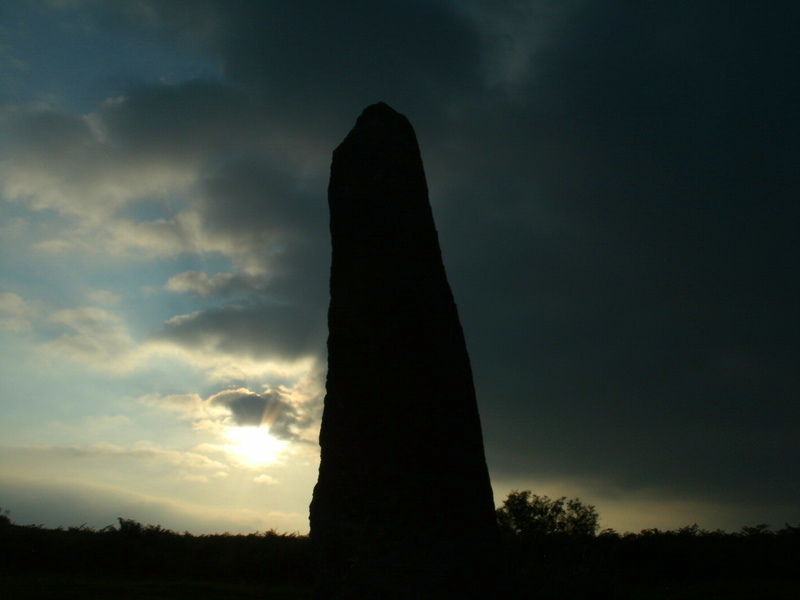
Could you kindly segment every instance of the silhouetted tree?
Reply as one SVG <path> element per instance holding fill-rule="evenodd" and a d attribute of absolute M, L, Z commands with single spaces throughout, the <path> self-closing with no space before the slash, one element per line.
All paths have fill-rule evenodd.
<path fill-rule="evenodd" d="M 556 499 L 535 495 L 529 490 L 518 491 L 514 490 L 508 496 L 496 513 L 499 526 L 504 533 L 528 537 L 546 534 L 563 534 L 571 536 L 594 536 L 599 527 L 599 515 L 593 505 L 585 504 L 578 498 L 570 499 L 563 497 Z"/>
<path fill-rule="evenodd" d="M 744 536 L 771 535 L 773 535 L 773 532 L 769 530 L 770 525 L 761 523 L 754 526 L 745 526 L 741 528 L 740 536 Z"/>

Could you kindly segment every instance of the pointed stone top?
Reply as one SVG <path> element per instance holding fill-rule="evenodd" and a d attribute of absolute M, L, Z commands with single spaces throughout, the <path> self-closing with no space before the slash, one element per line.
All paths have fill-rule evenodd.
<path fill-rule="evenodd" d="M 355 125 L 335 153 L 339 153 L 341 147 L 358 146 L 366 153 L 381 152 L 389 148 L 412 148 L 415 154 L 419 154 L 414 130 L 409 120 L 402 114 L 396 111 L 384 102 L 379 102 L 365 108 L 357 120 Z"/>
<path fill-rule="evenodd" d="M 377 102 L 374 104 L 370 104 L 366 109 L 365 107 L 364 112 L 373 112 L 382 111 L 392 113 L 397 113 L 397 111 L 390 106 L 384 102 Z"/>
<path fill-rule="evenodd" d="M 365 108 L 356 123 L 356 128 L 369 126 L 370 127 L 378 127 L 382 128 L 390 126 L 390 124 L 398 124 L 402 123 L 403 128 L 413 130 L 408 119 L 385 103 L 379 102 Z"/>
<path fill-rule="evenodd" d="M 377 114 L 381 113 L 390 114 L 398 114 L 395 110 L 385 103 L 381 101 L 375 104 L 369 106 L 365 108 L 362 114 L 373 113 Z"/>

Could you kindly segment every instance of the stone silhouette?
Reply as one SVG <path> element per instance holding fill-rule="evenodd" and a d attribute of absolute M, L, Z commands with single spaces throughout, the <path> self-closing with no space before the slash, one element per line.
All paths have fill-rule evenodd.
<path fill-rule="evenodd" d="M 319 597 L 325 598 L 485 598 L 493 580 L 497 527 L 469 358 L 454 299 L 445 274 L 417 140 L 409 120 L 381 102 L 366 108 L 333 156 L 328 193 L 332 247 L 330 290 L 327 391 L 320 435 L 321 463 L 310 511 L 311 539 L 315 547 Z"/>

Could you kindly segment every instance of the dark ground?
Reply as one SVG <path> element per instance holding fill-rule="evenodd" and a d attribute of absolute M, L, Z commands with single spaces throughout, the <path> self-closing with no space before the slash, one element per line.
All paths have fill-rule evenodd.
<path fill-rule="evenodd" d="M 121 519 L 119 527 L 55 529 L 0 523 L 0 599 L 117 600 L 310 599 L 313 578 L 308 537 L 270 532 L 246 535 L 193 536 Z M 754 526 L 737 533 L 711 532 L 689 527 L 674 531 L 647 530 L 635 535 L 604 532 L 597 536 L 572 537 L 555 535 L 506 537 L 501 551 L 506 580 L 516 600 L 654 600 L 693 599 L 760 600 L 800 598 L 800 527 L 785 527 L 777 532 Z"/>

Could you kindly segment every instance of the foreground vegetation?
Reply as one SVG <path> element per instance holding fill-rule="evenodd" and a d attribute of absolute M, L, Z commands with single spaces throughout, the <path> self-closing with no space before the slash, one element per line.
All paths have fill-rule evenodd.
<path fill-rule="evenodd" d="M 800 598 L 800 528 L 787 525 L 775 532 L 763 524 L 730 533 L 721 530 L 709 531 L 693 525 L 670 531 L 649 529 L 636 533 L 620 534 L 610 528 L 599 532 L 599 516 L 595 508 L 576 499 L 559 498 L 554 500 L 525 491 L 512 491 L 496 513 L 503 538 L 503 559 L 512 588 L 521 598 L 562 599 L 704 599 L 773 599 Z"/>
<path fill-rule="evenodd" d="M 309 598 L 310 558 L 309 541 L 306 536 L 269 532 L 244 535 L 221 534 L 196 536 L 187 532 L 182 534 L 156 526 L 120 518 L 116 527 L 110 526 L 97 530 L 86 526 L 52 529 L 32 525 L 22 526 L 0 522 L 0 597 L 18 599 L 60 598 L 90 599 L 182 599 L 203 600 L 207 598 L 246 599 Z"/>
<path fill-rule="evenodd" d="M 684 598 L 800 598 L 800 527 L 787 526 L 773 532 L 763 525 L 742 528 L 740 532 L 706 531 L 694 525 L 671 531 L 645 530 L 636 534 L 605 530 L 597 534 L 597 512 L 578 500 L 552 499 L 514 491 L 497 513 L 502 533 L 502 561 L 511 598 L 588 600 L 605 598 L 622 600 Z M 252 599 L 310 598 L 312 570 L 308 537 L 270 532 L 242 535 L 223 534 L 194 536 L 120 518 L 118 524 L 97 530 L 85 526 L 53 529 L 30 525 L 15 525 L 6 517 L 0 518 L 0 597 L 24 600 L 44 598 L 77 599 Z"/>

